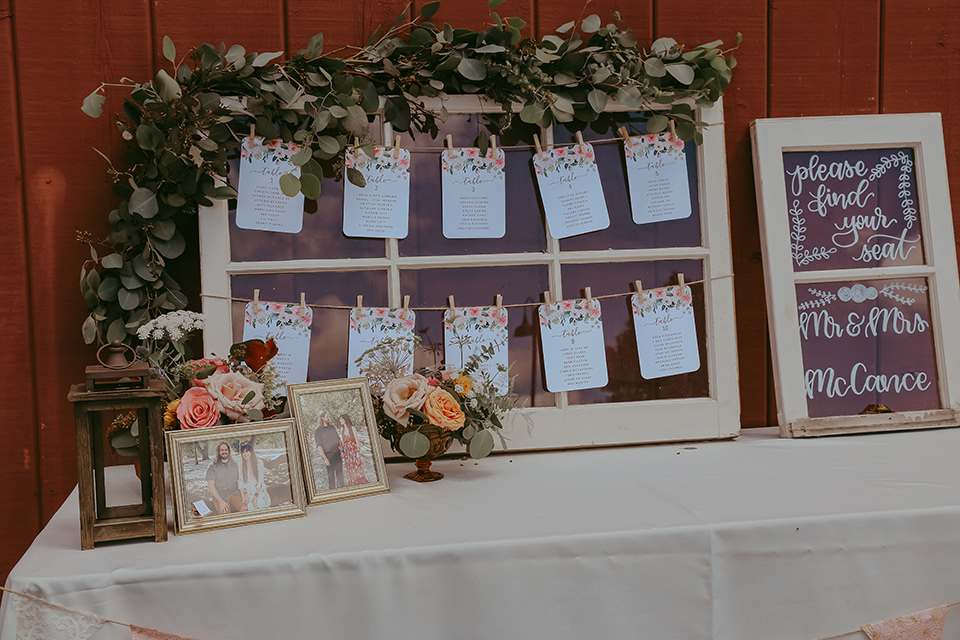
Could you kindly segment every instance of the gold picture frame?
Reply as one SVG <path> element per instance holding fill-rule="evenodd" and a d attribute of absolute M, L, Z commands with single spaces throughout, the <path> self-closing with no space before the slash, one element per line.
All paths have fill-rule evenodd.
<path fill-rule="evenodd" d="M 381 493 L 389 491 L 377 424 L 367 380 L 362 378 L 312 382 L 288 385 L 288 400 L 298 433 L 308 504 L 316 504 Z M 318 430 L 324 426 L 328 427 L 322 433 Z"/>
<path fill-rule="evenodd" d="M 305 515 L 306 502 L 295 423 L 291 418 L 167 432 L 166 441 L 172 484 L 176 534 L 223 528 L 296 517 Z"/>

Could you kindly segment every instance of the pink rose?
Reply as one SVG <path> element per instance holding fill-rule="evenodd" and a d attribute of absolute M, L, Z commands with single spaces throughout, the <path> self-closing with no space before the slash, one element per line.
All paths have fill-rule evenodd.
<path fill-rule="evenodd" d="M 477 158 L 479 155 L 479 149 L 477 148 L 470 148 L 466 149 L 466 156 L 469 158 Z"/>
<path fill-rule="evenodd" d="M 568 150 L 564 147 L 559 147 L 555 149 L 555 153 L 556 157 L 562 157 L 566 156 L 566 151 Z"/>
<path fill-rule="evenodd" d="M 409 419 L 409 409 L 421 410 L 430 386 L 426 377 L 419 374 L 413 374 L 392 380 L 386 385 L 383 396 L 383 405 L 384 411 L 390 418 L 405 426 Z"/>
<path fill-rule="evenodd" d="M 192 387 L 184 393 L 176 409 L 177 418 L 183 429 L 201 428 L 214 426 L 218 423 L 220 416 L 220 411 L 217 401 L 202 387 Z"/>
<path fill-rule="evenodd" d="M 206 389 L 209 393 L 218 403 L 222 412 L 233 420 L 238 420 L 246 409 L 257 409 L 262 411 L 265 407 L 263 395 L 263 384 L 250 380 L 238 372 L 215 373 L 207 380 Z M 243 401 L 251 391 L 255 393 L 249 402 Z"/>

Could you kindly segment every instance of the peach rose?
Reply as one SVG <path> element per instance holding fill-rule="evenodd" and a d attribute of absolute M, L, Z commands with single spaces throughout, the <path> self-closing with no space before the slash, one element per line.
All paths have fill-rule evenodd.
<path fill-rule="evenodd" d="M 392 380 L 386 385 L 383 396 L 383 407 L 386 414 L 399 423 L 406 426 L 409 418 L 409 409 L 421 410 L 429 389 L 428 381 L 424 376 L 417 374 L 413 374 Z"/>
<path fill-rule="evenodd" d="M 191 387 L 183 395 L 176 408 L 176 415 L 183 429 L 201 428 L 214 426 L 218 423 L 220 416 L 220 408 L 215 398 L 202 387 Z"/>
<path fill-rule="evenodd" d="M 257 409 L 262 411 L 265 407 L 263 395 L 263 385 L 249 379 L 237 372 L 229 372 L 225 373 L 215 373 L 207 379 L 206 389 L 219 405 L 221 411 L 233 420 L 238 420 L 246 409 Z M 251 391 L 255 392 L 253 398 L 244 404 L 244 400 Z"/>
<path fill-rule="evenodd" d="M 434 389 L 427 395 L 424 405 L 423 411 L 434 425 L 450 430 L 455 430 L 464 426 L 465 416 L 458 401 L 447 391 L 439 387 Z"/>

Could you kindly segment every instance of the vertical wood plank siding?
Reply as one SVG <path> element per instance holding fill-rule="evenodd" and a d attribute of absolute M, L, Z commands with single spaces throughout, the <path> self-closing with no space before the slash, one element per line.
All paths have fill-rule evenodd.
<path fill-rule="evenodd" d="M 325 34 L 325 51 L 363 44 L 379 25 L 389 26 L 407 5 L 406 0 L 359 0 L 353 4 L 328 0 L 270 0 L 254 3 L 219 0 L 0 0 L 0 93 L 5 108 L 0 113 L 0 135 L 7 146 L 0 181 L 0 222 L 4 249 L 0 254 L 0 292 L 5 306 L 0 318 L 0 376 L 0 404 L 6 412 L 0 435 L 0 579 L 5 575 L 76 484 L 72 409 L 65 397 L 70 384 L 82 381 L 83 367 L 93 360 L 94 348 L 83 345 L 78 327 L 87 313 L 76 284 L 87 250 L 74 239 L 79 228 L 102 238 L 112 200 L 104 163 L 91 147 L 119 159 L 122 148 L 110 115 L 90 120 L 79 109 L 82 99 L 102 82 L 115 82 L 124 76 L 143 82 L 165 63 L 159 45 L 164 34 L 173 38 L 180 56 L 201 42 L 240 44 L 248 51 L 299 51 L 316 32 Z M 616 10 L 644 44 L 665 35 L 691 46 L 716 38 L 732 44 L 736 31 L 745 34 L 732 84 L 725 97 L 725 122 L 737 308 L 743 427 L 770 425 L 775 403 L 770 377 L 756 209 L 748 132 L 749 121 L 761 117 L 889 112 L 934 111 L 943 112 L 952 194 L 960 198 L 960 4 L 953 0 L 811 0 L 800 4 L 773 0 L 694 0 L 686 2 L 595 0 L 588 4 L 549 0 L 509 0 L 496 9 L 501 16 L 519 16 L 528 23 L 525 34 L 540 36 L 567 22 L 596 12 L 608 23 Z M 489 19 L 485 0 L 445 0 L 434 20 L 478 29 Z M 176 267 L 179 278 L 196 300 L 196 249 Z M 107 109 L 117 111 L 123 90 L 113 89 Z M 413 0 L 411 11 L 418 13 L 426 0 Z"/>

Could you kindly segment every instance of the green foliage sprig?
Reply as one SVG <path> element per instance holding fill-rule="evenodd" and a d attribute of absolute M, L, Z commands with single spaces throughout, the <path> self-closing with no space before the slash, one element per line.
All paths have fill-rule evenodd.
<path fill-rule="evenodd" d="M 363 47 L 349 47 L 325 54 L 320 33 L 287 62 L 276 62 L 283 52 L 249 53 L 241 46 L 201 44 L 179 61 L 171 38 L 163 39 L 163 55 L 174 67 L 141 84 L 125 79 L 117 84 L 103 84 L 83 101 L 82 111 L 96 118 L 101 114 L 107 86 L 131 89 L 115 122 L 128 147 L 121 170 L 106 157 L 120 205 L 109 214 L 109 235 L 99 243 L 83 232 L 78 238 L 89 245 L 92 257 L 82 266 L 80 286 L 90 312 L 81 329 L 85 341 L 134 340 L 138 326 L 165 312 L 184 308 L 189 301 L 166 267 L 187 248 L 182 230 L 199 207 L 237 195 L 226 182 L 229 162 L 252 123 L 260 136 L 301 144 L 301 151 L 292 158 L 302 175 L 284 175 L 283 191 L 316 200 L 324 177 L 342 176 L 344 151 L 357 138 L 372 156 L 369 123 L 378 112 L 398 132 L 414 131 L 436 135 L 447 110 L 427 110 L 421 99 L 469 93 L 499 103 L 505 112 L 488 125 L 502 134 L 514 128 L 563 123 L 577 131 L 598 118 L 610 100 L 647 111 L 647 131 L 664 131 L 672 119 L 679 137 L 701 143 L 700 126 L 689 103 L 711 106 L 729 83 L 736 61 L 717 41 L 689 49 L 668 38 L 657 39 L 648 50 L 641 49 L 635 35 L 614 23 L 603 25 L 598 15 L 567 23 L 539 40 L 522 39 L 523 19 L 490 13 L 494 24 L 481 32 L 429 22 L 441 3 L 432 1 L 412 20 L 404 12 L 382 36 L 376 32 Z M 363 187 L 359 172 L 347 170 L 348 179 Z M 483 132 L 476 143 L 484 149 L 488 139 Z M 491 10 L 504 0 L 489 0 Z"/>

